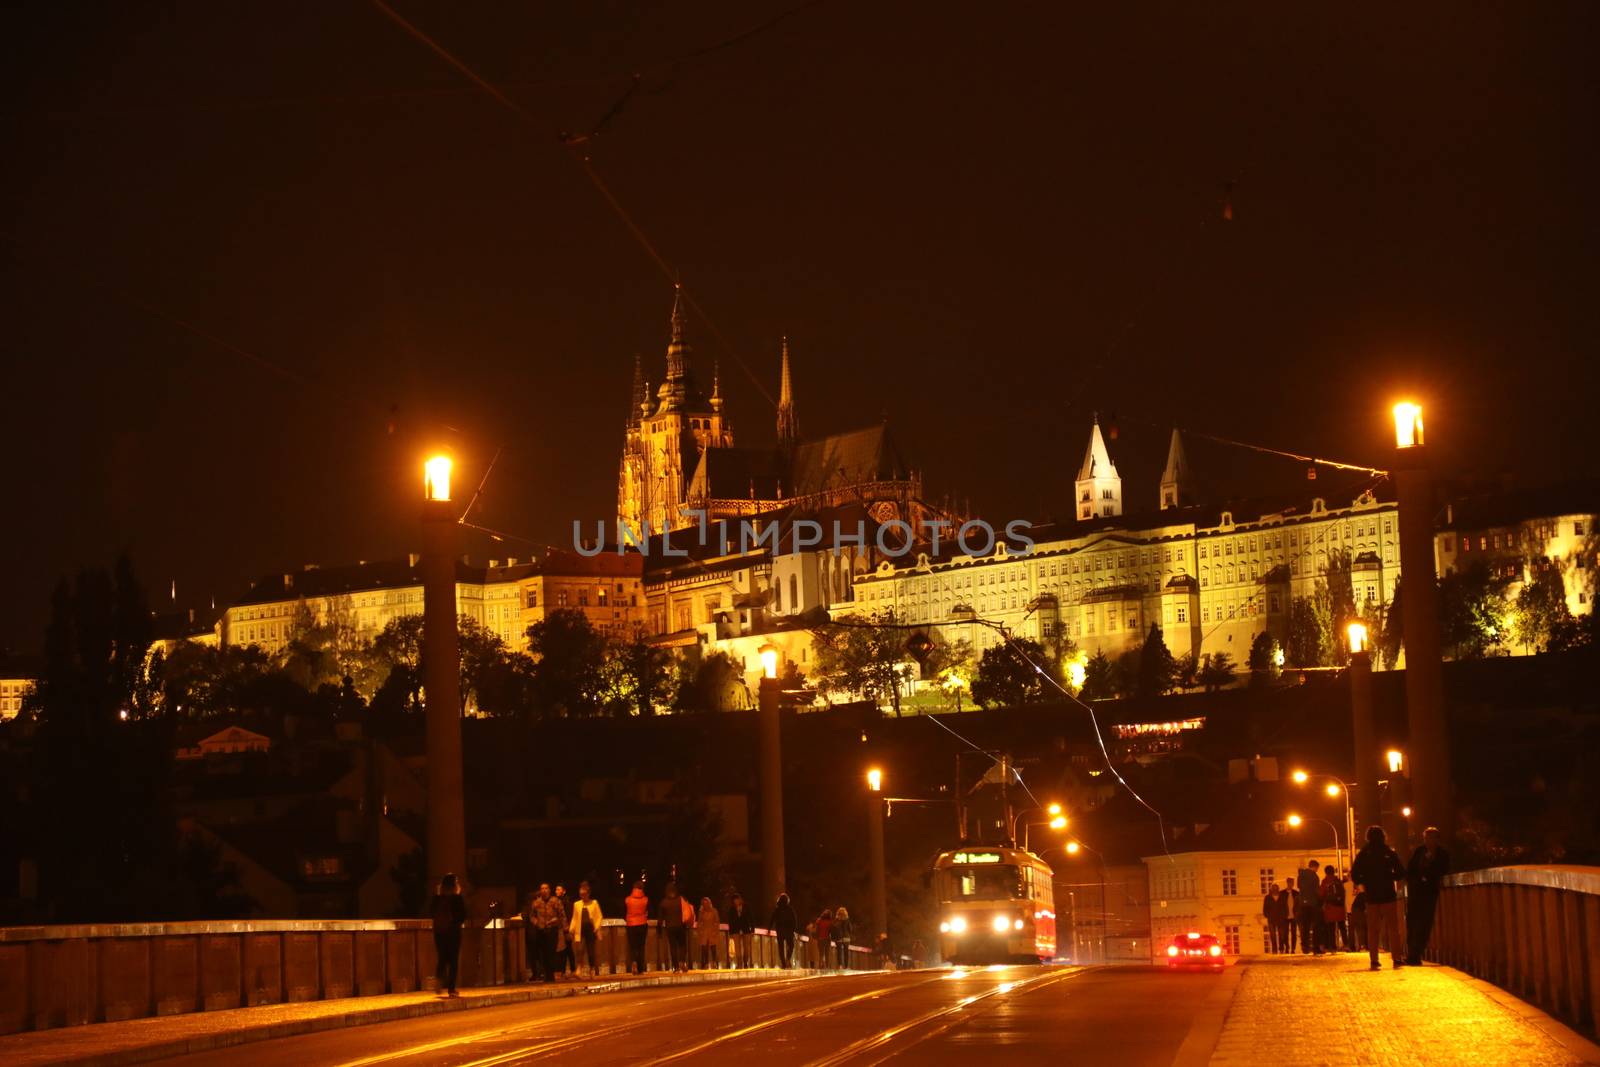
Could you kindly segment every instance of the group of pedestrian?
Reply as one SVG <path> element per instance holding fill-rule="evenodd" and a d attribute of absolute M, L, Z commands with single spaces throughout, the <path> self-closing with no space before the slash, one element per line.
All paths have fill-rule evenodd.
<path fill-rule="evenodd" d="M 727 926 L 728 967 L 753 968 L 756 917 L 741 892 L 730 895 L 726 912 L 719 911 L 710 896 L 703 896 L 697 909 L 679 890 L 675 882 L 669 882 L 653 908 L 641 881 L 635 881 L 622 906 L 629 974 L 645 974 L 648 930 L 653 920 L 666 944 L 670 970 L 685 972 L 692 967 L 691 942 L 697 947 L 700 968 L 722 968 L 720 931 Z M 577 900 L 570 900 L 563 885 L 543 883 L 528 898 L 521 912 L 530 980 L 552 983 L 568 975 L 598 975 L 597 945 L 604 915 L 588 881 L 579 883 Z M 455 996 L 462 932 L 467 916 L 458 878 L 448 873 L 441 880 L 431 904 L 439 996 Z M 810 966 L 847 968 L 855 931 L 847 908 L 826 909 L 805 928 L 817 953 Z M 793 968 L 800 922 L 788 893 L 780 893 L 766 922 L 776 939 L 779 968 Z M 885 934 L 873 948 L 882 959 L 891 958 Z"/>
<path fill-rule="evenodd" d="M 1347 877 L 1313 859 L 1281 887 L 1274 881 L 1262 901 L 1268 953 L 1321 955 L 1325 953 L 1368 950 L 1371 968 L 1378 970 L 1380 945 L 1390 950 L 1395 966 L 1420 965 L 1431 931 L 1439 893 L 1449 868 L 1449 854 L 1442 848 L 1440 832 L 1431 826 L 1406 865 L 1388 844 L 1382 827 L 1374 826 L 1367 831 L 1367 843 L 1356 856 Z M 1407 944 L 1403 953 L 1398 938 L 1398 887 L 1400 880 L 1407 884 Z"/>

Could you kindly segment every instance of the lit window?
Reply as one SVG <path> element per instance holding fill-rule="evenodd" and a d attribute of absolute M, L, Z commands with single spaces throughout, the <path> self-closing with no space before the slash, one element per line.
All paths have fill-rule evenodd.
<path fill-rule="evenodd" d="M 1221 870 L 1221 894 L 1225 896 L 1238 896 L 1238 885 L 1237 870 L 1233 868 L 1226 868 Z"/>
<path fill-rule="evenodd" d="M 1225 952 L 1231 955 L 1239 955 L 1241 950 L 1240 927 L 1236 925 L 1224 925 L 1223 945 Z"/>

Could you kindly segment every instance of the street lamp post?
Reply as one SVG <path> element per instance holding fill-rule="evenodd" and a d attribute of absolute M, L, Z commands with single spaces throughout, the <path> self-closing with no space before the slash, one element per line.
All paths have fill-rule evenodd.
<path fill-rule="evenodd" d="M 427 867 L 430 883 L 436 884 L 446 872 L 465 878 L 465 846 L 459 650 L 457 630 L 456 578 L 457 521 L 451 501 L 450 482 L 452 463 L 446 455 L 430 457 L 424 465 L 423 536 L 422 570 L 424 603 L 423 648 L 427 784 Z"/>
<path fill-rule="evenodd" d="M 882 794 L 883 777 L 881 769 L 873 768 L 867 772 L 869 816 L 869 849 L 873 930 L 874 934 L 888 934 L 884 833 L 884 814 L 885 800 Z"/>
<path fill-rule="evenodd" d="M 779 714 L 778 650 L 768 643 L 758 651 L 763 673 L 759 683 L 758 700 L 762 812 L 762 866 L 766 899 L 773 902 L 786 885 L 781 742 Z"/>
<path fill-rule="evenodd" d="M 1405 677 L 1414 799 L 1423 823 L 1439 826 L 1447 838 L 1453 837 L 1455 821 L 1451 798 L 1448 744 L 1443 702 L 1442 669 L 1434 552 L 1434 505 L 1432 483 L 1424 442 L 1422 410 L 1416 403 L 1404 402 L 1394 406 L 1397 453 L 1394 475 L 1397 493 L 1401 572 L 1405 579 L 1402 625 L 1406 664 Z"/>
<path fill-rule="evenodd" d="M 1297 828 L 1305 822 L 1318 822 L 1328 827 L 1333 834 L 1336 857 L 1342 872 L 1349 873 L 1344 864 L 1344 852 L 1340 845 L 1338 828 L 1329 820 L 1313 817 L 1305 817 L 1295 814 L 1290 814 L 1287 819 L 1290 826 Z"/>
<path fill-rule="evenodd" d="M 1364 826 L 1378 825 L 1382 820 L 1377 782 L 1383 770 L 1374 736 L 1374 721 L 1370 653 L 1368 649 L 1368 629 L 1361 622 L 1352 622 L 1347 629 L 1351 652 L 1349 675 L 1350 680 L 1355 773 L 1359 796 L 1356 806 L 1357 819 L 1352 821 L 1348 831 L 1351 849 L 1355 848 L 1355 821 Z"/>
<path fill-rule="evenodd" d="M 1047 820 L 1033 820 L 1025 821 L 1023 825 L 1023 837 L 1022 846 L 1025 851 L 1030 850 L 1030 835 L 1031 827 L 1035 825 L 1046 826 L 1054 830 L 1062 830 L 1066 828 L 1068 821 L 1065 815 L 1057 813 Z M 1050 806 L 1059 812 L 1059 804 Z"/>
<path fill-rule="evenodd" d="M 1311 774 L 1303 770 L 1296 770 L 1292 777 L 1296 783 L 1302 784 L 1314 778 L 1327 780 L 1328 784 L 1326 790 L 1328 796 L 1342 796 L 1344 803 L 1346 840 L 1350 842 L 1353 852 L 1354 830 L 1354 817 L 1351 804 L 1352 791 L 1348 783 L 1334 775 L 1322 774 Z"/>

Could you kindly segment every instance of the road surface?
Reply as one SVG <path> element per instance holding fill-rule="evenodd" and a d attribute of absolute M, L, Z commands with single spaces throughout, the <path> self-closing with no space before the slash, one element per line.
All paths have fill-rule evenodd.
<path fill-rule="evenodd" d="M 983 1067 L 997 1054 L 1012 1062 L 1104 1064 L 1126 1067 L 1172 1064 L 1190 1033 L 1213 1015 L 1220 1026 L 1219 985 L 1228 979 L 1213 974 L 1171 973 L 1155 967 L 1054 967 L 975 968 L 782 979 L 613 993 L 454 1013 L 256 1043 L 160 1061 L 190 1067 L 250 1064 L 265 1067 L 492 1067 L 539 1062 L 578 1067 L 705 1062 L 782 1067 L 790 1065 L 955 1063 L 964 1059 Z"/>

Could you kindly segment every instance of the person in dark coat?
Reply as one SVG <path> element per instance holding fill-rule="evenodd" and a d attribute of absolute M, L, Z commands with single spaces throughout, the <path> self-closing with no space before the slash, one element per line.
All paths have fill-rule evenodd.
<path fill-rule="evenodd" d="M 1406 922 L 1408 942 L 1407 962 L 1413 966 L 1420 966 L 1431 934 L 1438 900 L 1444 878 L 1450 871 L 1450 856 L 1441 844 L 1441 833 L 1436 827 L 1429 827 L 1424 831 L 1423 842 L 1412 855 L 1407 870 L 1407 887 Z"/>
<path fill-rule="evenodd" d="M 457 984 L 462 932 L 467 916 L 465 903 L 460 893 L 460 886 L 455 874 L 447 873 L 442 877 L 438 890 L 433 897 L 430 910 L 437 961 L 436 976 L 436 988 L 440 997 L 458 997 Z"/>
<path fill-rule="evenodd" d="M 1298 872 L 1298 919 L 1302 954 L 1323 954 L 1324 942 L 1321 928 L 1322 924 L 1320 877 L 1318 873 L 1320 863 L 1315 859 L 1307 861 L 1307 866 Z"/>
<path fill-rule="evenodd" d="M 1262 912 L 1265 922 L 1266 948 L 1269 953 L 1287 953 L 1288 900 L 1276 882 L 1273 882 L 1263 900 Z"/>
<path fill-rule="evenodd" d="M 789 969 L 792 965 L 796 933 L 798 925 L 798 917 L 787 893 L 780 893 L 769 920 L 769 925 L 774 932 L 778 944 L 779 966 L 784 969 Z"/>
<path fill-rule="evenodd" d="M 732 896 L 726 918 L 729 942 L 736 951 L 737 964 L 730 960 L 730 965 L 735 965 L 741 968 L 749 968 L 753 966 L 755 920 L 741 893 L 735 892 Z"/>
<path fill-rule="evenodd" d="M 1286 946 L 1283 951 L 1292 954 L 1296 951 L 1298 927 L 1298 893 L 1295 877 L 1286 878 L 1282 894 L 1285 902 L 1286 917 L 1285 942 Z"/>
<path fill-rule="evenodd" d="M 1381 825 L 1368 827 L 1366 844 L 1357 855 L 1351 870 L 1351 881 L 1364 893 L 1370 966 L 1374 970 L 1381 969 L 1379 958 L 1380 939 L 1386 940 L 1393 957 L 1393 965 L 1397 969 L 1403 966 L 1403 957 L 1397 931 L 1397 899 L 1396 882 L 1407 875 L 1397 854 L 1386 844 L 1386 836 Z"/>

